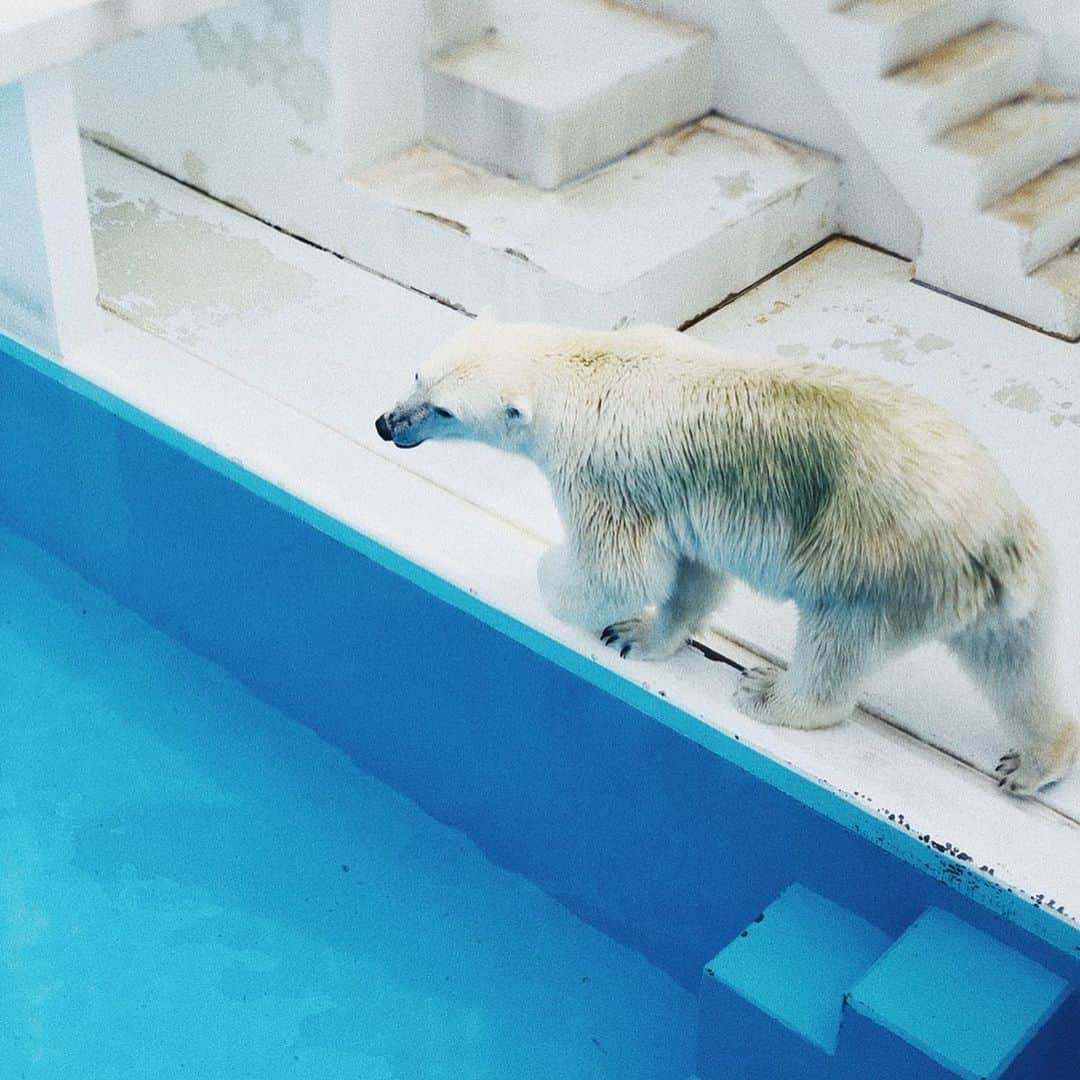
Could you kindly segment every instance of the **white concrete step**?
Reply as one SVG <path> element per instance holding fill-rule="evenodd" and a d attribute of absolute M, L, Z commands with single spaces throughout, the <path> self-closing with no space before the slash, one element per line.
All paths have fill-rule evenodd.
<path fill-rule="evenodd" d="M 832 233 L 837 225 L 839 170 L 833 158 L 712 115 L 655 141 L 580 181 L 552 193 L 494 174 L 424 145 L 359 174 L 355 181 L 396 211 L 397 234 L 413 238 L 398 248 L 394 265 L 379 264 L 380 271 L 430 290 L 471 305 L 476 297 L 499 297 L 505 316 L 520 319 L 550 319 L 601 327 L 633 321 L 685 322 L 757 280 Z"/>
<path fill-rule="evenodd" d="M 1018 251 L 1024 271 L 1030 273 L 1070 248 L 1080 236 L 1080 155 L 1047 171 L 991 206 L 987 211 L 993 218 L 1013 228 L 1017 235 Z"/>
<path fill-rule="evenodd" d="M 878 27 L 878 46 L 903 52 L 948 31 L 942 19 L 973 20 L 985 12 L 964 2 L 941 4 L 928 0 L 864 0 L 835 9 L 821 0 L 762 0 L 813 77 L 827 90 L 834 104 L 922 223 L 922 244 L 916 261 L 920 281 L 1070 339 L 1080 333 L 1080 315 L 1072 283 L 1073 263 L 1068 258 L 1036 275 L 1029 272 L 1039 261 L 1061 252 L 1072 239 L 1073 208 L 1064 194 L 1065 179 L 1057 178 L 1036 190 L 1036 211 L 1022 197 L 1016 210 L 1025 220 L 1015 223 L 985 212 L 987 207 L 1078 152 L 1076 103 L 1038 82 L 1043 39 L 1001 24 L 988 23 L 948 41 L 891 74 L 883 74 L 870 27 Z"/>
<path fill-rule="evenodd" d="M 938 144 L 959 158 L 966 173 L 974 205 L 982 208 L 1007 195 L 1060 162 L 1080 152 L 1080 102 L 1051 87 L 1037 85 L 1019 97 L 944 133 Z"/>
<path fill-rule="evenodd" d="M 864 25 L 877 34 L 877 65 L 879 73 L 885 74 L 925 56 L 933 50 L 958 37 L 976 29 L 990 18 L 992 11 L 991 0 L 859 0 L 842 8 L 846 16 Z"/>
<path fill-rule="evenodd" d="M 1035 82 L 1038 76 L 1042 50 L 1041 38 L 997 23 L 992 23 L 943 45 L 925 57 L 900 69 L 891 76 L 890 83 L 905 92 L 922 132 L 932 136 L 983 114 L 992 108 L 1018 96 Z"/>
<path fill-rule="evenodd" d="M 521 1 L 497 6 L 493 15 L 497 29 L 469 45 L 433 56 L 426 71 L 425 101 L 427 137 L 433 144 L 496 172 L 551 190 L 710 110 L 712 94 L 712 36 L 700 29 L 600 0 L 548 0 L 543 5 Z"/>
<path fill-rule="evenodd" d="M 1042 329 L 1071 341 L 1080 340 L 1080 249 L 1075 248 L 1052 259 L 1029 275 L 1008 265 L 1009 250 L 993 244 L 985 246 L 980 243 L 982 233 L 978 221 L 970 227 L 958 222 L 955 231 L 942 230 L 926 240 L 918 264 L 918 279 L 924 283 Z"/>
<path fill-rule="evenodd" d="M 1050 260 L 1031 275 L 1031 279 L 1051 296 L 1057 298 L 1060 315 L 1051 329 L 1069 341 L 1080 341 L 1080 237 L 1077 243 L 1068 251 Z M 1036 325 L 1044 325 L 1040 320 Z"/>
<path fill-rule="evenodd" d="M 491 0 L 427 0 L 425 25 L 426 33 L 426 53 L 430 55 L 459 48 L 476 41 L 494 28 L 494 12 Z"/>

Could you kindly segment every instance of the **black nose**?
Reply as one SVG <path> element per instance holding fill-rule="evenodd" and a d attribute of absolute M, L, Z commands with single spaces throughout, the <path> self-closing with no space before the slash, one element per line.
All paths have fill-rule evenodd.
<path fill-rule="evenodd" d="M 387 422 L 385 414 L 378 417 L 375 423 L 376 432 L 383 441 L 392 441 L 392 433 L 389 425 Z"/>

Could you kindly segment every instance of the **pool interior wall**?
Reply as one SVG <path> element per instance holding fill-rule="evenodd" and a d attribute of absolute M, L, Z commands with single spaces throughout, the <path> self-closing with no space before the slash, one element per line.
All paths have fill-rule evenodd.
<path fill-rule="evenodd" d="M 68 565 L 108 596 L 238 681 L 252 710 L 239 718 L 250 733 L 260 726 L 254 701 L 306 726 L 447 828 L 460 831 L 491 864 L 524 877 L 584 923 L 638 954 L 691 995 L 696 992 L 703 964 L 795 880 L 898 935 L 930 904 L 953 912 L 1078 985 L 1076 953 L 1058 949 L 865 838 L 759 779 L 714 750 L 724 736 L 706 729 L 693 739 L 531 647 L 530 633 L 387 552 L 85 384 L 12 345 L 0 366 L 0 522 Z M 167 857 L 158 853 L 148 878 L 129 881 L 132 888 L 173 888 Z M 171 826 L 214 837 L 205 806 Z M 989 886 L 957 865 L 959 883 L 972 892 Z M 266 758 L 256 766 L 287 773 L 288 764 Z M 1080 999 L 1072 995 L 1070 1021 L 1080 1025 Z M 211 736 L 193 717 L 193 742 Z M 318 806 L 320 778 L 311 777 L 312 805 Z M 258 872 L 257 860 L 243 860 L 244 875 Z M 115 873 L 129 873 L 120 855 L 113 855 Z M 169 838 L 165 821 L 156 823 L 162 844 Z M 310 873 L 323 873 L 313 852 Z"/>

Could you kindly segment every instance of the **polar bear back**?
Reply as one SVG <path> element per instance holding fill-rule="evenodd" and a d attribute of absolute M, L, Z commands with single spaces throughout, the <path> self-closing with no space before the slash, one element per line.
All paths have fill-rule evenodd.
<path fill-rule="evenodd" d="M 849 603 L 875 596 L 906 596 L 912 604 L 951 590 L 973 609 L 1000 599 L 1004 590 L 1025 606 L 1045 574 L 1046 541 L 987 450 L 943 409 L 902 386 L 839 368 L 722 351 L 668 328 L 645 326 L 605 334 L 537 327 L 534 388 L 549 476 L 563 509 L 586 500 L 613 499 L 624 512 L 664 518 L 674 544 L 704 558 L 721 551 L 728 568 L 770 594 L 795 597 L 800 591 L 843 590 Z M 516 347 L 529 337 L 513 334 Z"/>

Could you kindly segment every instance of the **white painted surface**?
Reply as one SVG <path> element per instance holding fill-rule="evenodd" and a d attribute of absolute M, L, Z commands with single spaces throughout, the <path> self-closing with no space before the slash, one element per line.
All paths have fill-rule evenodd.
<path fill-rule="evenodd" d="M 982 209 L 1011 194 L 1027 182 L 1058 166 L 1080 150 L 1080 99 L 1068 97 L 1050 87 L 1036 86 L 1025 93 L 993 110 L 945 133 L 939 142 L 928 148 L 929 166 L 943 153 L 954 157 L 938 174 L 944 189 L 942 194 L 951 201 L 975 209 Z M 960 159 L 961 168 L 957 168 L 956 158 Z"/>
<path fill-rule="evenodd" d="M 1051 897 L 1070 914 L 1080 910 L 1080 834 L 1075 823 L 1046 806 L 1007 799 L 987 776 L 867 715 L 830 731 L 810 733 L 770 728 L 736 714 L 729 706 L 734 674 L 688 650 L 663 665 L 624 663 L 588 636 L 558 624 L 543 609 L 535 583 L 535 562 L 557 527 L 544 482 L 529 465 L 467 444 L 425 446 L 405 456 L 377 441 L 372 418 L 409 383 L 416 360 L 462 320 L 462 316 L 219 206 L 146 170 L 99 151 L 88 154 L 104 292 L 111 314 L 103 342 L 67 358 L 69 367 L 508 613 L 764 753 L 856 801 L 873 815 L 903 815 L 905 828 L 970 854 L 974 867 L 992 867 L 997 881 L 1029 895 Z M 931 357 L 941 351 L 920 326 L 942 307 L 955 341 L 966 324 L 983 347 L 1004 323 L 898 281 L 892 260 L 876 256 L 847 270 L 844 278 L 859 319 L 869 318 L 900 287 L 913 296 L 909 325 Z M 834 331 L 810 280 L 796 277 L 787 281 L 786 303 L 822 336 Z M 726 310 L 744 313 L 730 332 L 745 342 L 775 326 L 771 300 L 762 316 L 745 306 L 754 294 Z M 1046 339 L 1012 327 L 1036 353 Z M 845 243 L 832 251 L 863 254 Z M 707 330 L 722 333 L 720 315 Z"/>
<path fill-rule="evenodd" d="M 857 2 L 831 5 L 831 10 L 843 10 L 847 17 L 877 31 L 873 48 L 876 70 L 882 74 L 892 71 L 929 53 L 940 46 L 988 21 L 993 9 L 992 0 L 855 0 Z"/>
<path fill-rule="evenodd" d="M 186 20 L 223 5 L 228 0 L 11 0 L 0 7 L 0 84 L 16 81 L 43 69 L 62 65 L 117 40 L 165 25 Z"/>
<path fill-rule="evenodd" d="M 920 222 L 824 89 L 808 71 L 799 54 L 761 0 L 625 0 L 637 8 L 710 28 L 716 39 L 716 85 L 714 107 L 721 114 L 832 154 L 842 163 L 840 230 L 901 254 L 913 256 L 919 247 Z M 852 60 L 839 46 L 832 55 Z M 820 0 L 820 8 L 824 11 L 826 0 Z"/>
<path fill-rule="evenodd" d="M 67 73 L 63 70 L 41 72 L 21 82 L 0 86 L 0 132 L 3 136 L 0 163 L 0 330 L 54 357 L 98 332 L 97 283 L 81 163 L 81 149 Z"/>
<path fill-rule="evenodd" d="M 427 39 L 425 56 L 430 56 L 436 53 L 455 48 L 478 39 L 494 27 L 494 0 L 426 0 Z"/>
<path fill-rule="evenodd" d="M 711 110 L 713 61 L 711 36 L 697 28 L 637 12 L 599 0 L 504 0 L 493 7 L 493 32 L 430 58 L 426 71 L 425 130 L 429 142 L 500 174 L 516 177 L 545 189 L 553 189 Z"/>

